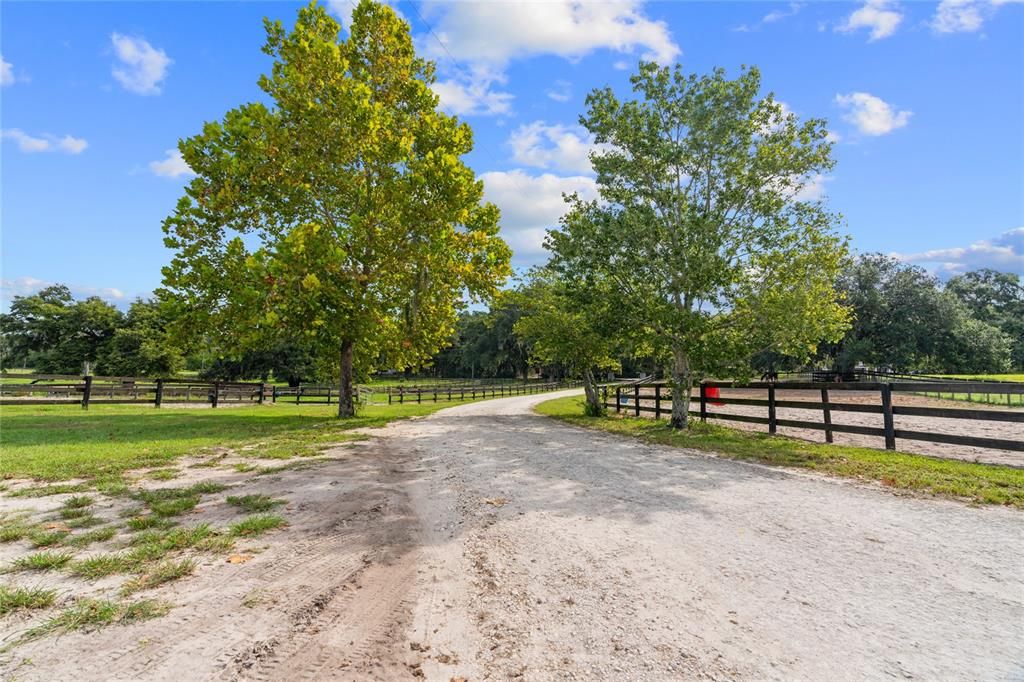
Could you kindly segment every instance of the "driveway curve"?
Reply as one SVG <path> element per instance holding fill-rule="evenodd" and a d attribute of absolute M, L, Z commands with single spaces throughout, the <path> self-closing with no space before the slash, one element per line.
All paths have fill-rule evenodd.
<path fill-rule="evenodd" d="M 417 600 L 410 638 L 434 649 L 459 652 L 467 676 L 590 679 L 880 679 L 1024 679 L 1024 515 L 1006 508 L 974 508 L 957 502 L 897 496 L 874 486 L 746 464 L 576 428 L 534 414 L 531 408 L 552 395 L 489 401 L 456 407 L 420 421 L 395 425 L 387 437 L 413 451 L 425 475 L 411 484 L 413 505 L 424 526 L 429 591 Z M 428 678 L 450 679 L 450 667 L 429 658 L 422 666 Z"/>

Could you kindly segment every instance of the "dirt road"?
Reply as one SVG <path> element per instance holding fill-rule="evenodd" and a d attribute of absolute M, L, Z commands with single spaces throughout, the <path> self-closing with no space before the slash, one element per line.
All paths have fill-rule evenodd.
<path fill-rule="evenodd" d="M 551 394 L 488 401 L 448 409 L 425 419 L 397 423 L 318 466 L 261 478 L 259 491 L 292 499 L 288 529 L 268 539 L 266 548 L 245 564 L 212 563 L 191 578 L 157 593 L 178 605 L 169 617 L 21 646 L 9 673 L 20 679 L 508 679 L 1024 679 L 1024 517 L 1018 511 L 896 496 L 873 487 L 718 459 L 577 429 L 531 414 L 530 407 Z"/>

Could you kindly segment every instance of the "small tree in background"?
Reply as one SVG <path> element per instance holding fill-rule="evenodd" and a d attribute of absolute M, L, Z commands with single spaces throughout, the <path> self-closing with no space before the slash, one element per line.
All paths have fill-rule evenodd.
<path fill-rule="evenodd" d="M 760 73 L 753 67 L 730 81 L 721 69 L 705 76 L 685 76 L 677 65 L 673 70 L 644 62 L 631 81 L 639 99 L 621 102 L 610 88 L 594 91 L 587 97 L 588 112 L 579 120 L 606 149 L 591 155 L 601 200 L 587 203 L 573 197 L 561 230 L 550 232 L 548 243 L 554 266 L 607 278 L 614 305 L 624 324 L 642 327 L 671 355 L 672 426 L 686 427 L 692 381 L 710 373 L 749 374 L 749 357 L 769 348 L 796 357 L 810 357 L 820 339 L 838 339 L 847 325 L 848 315 L 832 285 L 846 255 L 846 242 L 831 231 L 837 220 L 817 201 L 801 201 L 808 186 L 833 166 L 825 121 L 816 118 L 801 123 L 769 95 L 760 99 Z"/>
<path fill-rule="evenodd" d="M 437 110 L 433 64 L 416 57 L 407 24 L 388 7 L 362 0 L 355 10 L 348 39 L 340 40 L 338 23 L 316 4 L 301 9 L 290 34 L 277 22 L 266 21 L 267 41 L 263 51 L 275 59 L 271 73 L 258 82 L 273 104 L 248 104 L 228 112 L 221 123 L 207 123 L 202 133 L 179 144 L 184 159 L 196 174 L 173 215 L 165 221 L 166 243 L 177 252 L 164 273 L 164 296 L 177 302 L 182 314 L 184 336 L 210 334 L 215 345 L 226 350 L 260 347 L 260 339 L 302 335 L 302 344 L 340 373 L 339 417 L 353 414 L 352 386 L 355 363 L 365 372 L 381 360 L 394 368 L 422 363 L 449 339 L 464 291 L 475 297 L 490 296 L 510 271 L 508 246 L 498 237 L 498 208 L 482 202 L 483 186 L 460 158 L 473 148 L 470 128 Z"/>
<path fill-rule="evenodd" d="M 617 328 L 615 311 L 612 306 L 613 297 L 604 287 L 560 277 L 552 269 L 538 269 L 531 272 L 529 280 L 512 295 L 519 301 L 524 314 L 515 325 L 515 333 L 531 341 L 533 358 L 542 362 L 561 365 L 583 379 L 586 398 L 585 412 L 591 416 L 599 416 L 605 412 L 599 391 L 595 372 L 603 370 L 618 370 L 620 365 L 617 355 L 620 344 L 616 342 L 623 330 Z"/>

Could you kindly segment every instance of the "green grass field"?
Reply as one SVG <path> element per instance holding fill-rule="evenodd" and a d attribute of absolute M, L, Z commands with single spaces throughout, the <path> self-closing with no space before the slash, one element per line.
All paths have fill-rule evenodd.
<path fill-rule="evenodd" d="M 846 446 L 812 443 L 796 439 L 743 431 L 694 421 L 688 432 L 671 430 L 666 421 L 640 418 L 584 417 L 581 398 L 570 397 L 546 401 L 537 406 L 537 412 L 569 423 L 637 438 L 647 442 L 708 451 L 733 459 L 752 461 L 770 465 L 803 468 L 844 477 L 876 481 L 890 487 L 938 496 L 968 500 L 974 503 L 1008 505 L 1024 509 L 1024 469 L 935 458 L 905 453 Z"/>
<path fill-rule="evenodd" d="M 253 456 L 286 457 L 295 454 L 315 454 L 316 446 L 352 438 L 348 431 L 362 427 L 381 426 L 393 420 L 428 414 L 458 402 L 416 403 L 364 406 L 354 419 L 336 420 L 336 405 L 302 405 L 286 404 L 209 409 L 203 408 L 162 408 L 128 405 L 92 405 L 87 412 L 76 406 L 0 406 L 0 478 L 25 477 L 53 481 L 82 478 L 117 478 L 126 469 L 172 465 L 176 458 L 213 446 L 236 447 L 255 442 L 263 442 Z"/>

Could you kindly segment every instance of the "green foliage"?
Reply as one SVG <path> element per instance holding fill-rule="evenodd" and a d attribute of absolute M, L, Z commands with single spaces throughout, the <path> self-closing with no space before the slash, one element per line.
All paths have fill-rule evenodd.
<path fill-rule="evenodd" d="M 947 282 L 945 290 L 962 302 L 970 312 L 973 318 L 999 330 L 1009 338 L 1011 345 L 1011 363 L 1014 368 L 1024 369 L 1024 284 L 1019 273 L 1009 273 L 999 272 L 989 269 L 983 269 L 954 277 Z"/>
<path fill-rule="evenodd" d="M 263 50 L 274 59 L 272 71 L 258 81 L 269 103 L 245 104 L 178 145 L 195 175 L 173 215 L 164 222 L 165 243 L 176 252 L 164 273 L 162 296 L 180 310 L 179 332 L 194 339 L 199 330 L 216 332 L 215 345 L 226 350 L 264 347 L 302 329 L 301 345 L 342 380 L 339 415 L 352 415 L 351 386 L 355 365 L 367 372 L 378 363 L 399 367 L 423 363 L 449 338 L 464 291 L 474 296 L 489 296 L 509 271 L 509 249 L 498 236 L 498 210 L 482 201 L 483 186 L 460 158 L 472 149 L 471 129 L 437 110 L 433 65 L 415 56 L 408 25 L 386 6 L 363 0 L 354 11 L 347 39 L 339 39 L 340 27 L 324 8 L 313 4 L 301 9 L 290 33 L 278 22 L 266 20 L 267 40 Z"/>
<path fill-rule="evenodd" d="M 138 531 L 152 529 L 166 529 L 174 526 L 175 522 L 170 519 L 164 518 L 154 515 L 147 515 L 143 516 L 136 516 L 128 519 L 126 524 L 129 529 L 133 531 Z"/>
<path fill-rule="evenodd" d="M 673 383 L 673 426 L 685 426 L 692 379 L 714 373 L 739 376 L 749 372 L 749 359 L 760 350 L 773 349 L 793 356 L 810 357 L 821 339 L 837 340 L 847 326 L 848 314 L 834 289 L 834 280 L 846 257 L 846 243 L 832 232 L 837 219 L 818 201 L 803 201 L 802 191 L 833 166 L 825 121 L 816 118 L 801 123 L 770 95 L 760 99 L 760 73 L 753 68 L 730 81 L 720 69 L 705 76 L 685 76 L 677 65 L 673 70 L 645 62 L 631 81 L 639 98 L 621 102 L 610 87 L 592 92 L 587 99 L 588 111 L 580 121 L 605 148 L 591 155 L 602 201 L 584 202 L 574 197 L 560 231 L 550 231 L 547 246 L 553 253 L 551 267 L 575 280 L 590 275 L 609 282 L 608 291 L 623 326 L 645 335 L 656 358 L 670 366 Z"/>
<path fill-rule="evenodd" d="M 38 528 L 29 533 L 28 538 L 31 544 L 36 548 L 53 546 L 59 544 L 70 532 L 66 530 L 45 530 Z"/>
<path fill-rule="evenodd" d="M 530 342 L 532 357 L 544 364 L 557 364 L 582 377 L 587 398 L 585 408 L 587 414 L 597 416 L 605 413 L 596 382 L 595 371 L 621 368 L 617 356 L 627 335 L 617 323 L 617 316 L 612 303 L 615 299 L 606 280 L 597 279 L 589 273 L 558 273 L 551 269 L 537 269 L 532 272 L 530 279 L 513 294 L 523 309 L 525 315 L 516 323 L 515 332 Z"/>
<path fill-rule="evenodd" d="M 175 310 L 167 303 L 154 300 L 146 301 L 139 299 L 132 303 L 121 327 L 114 332 L 101 357 L 99 367 L 103 374 L 115 376 L 172 376 L 184 367 L 184 359 L 179 349 L 171 342 L 167 332 Z"/>
<path fill-rule="evenodd" d="M 0 617 L 18 610 L 40 609 L 49 607 L 55 602 L 56 590 L 40 588 L 25 588 L 0 585 Z"/>
<path fill-rule="evenodd" d="M 63 507 L 68 510 L 78 510 L 92 505 L 94 501 L 92 497 L 87 495 L 82 495 L 78 496 L 73 496 L 64 502 Z"/>
<path fill-rule="evenodd" d="M 859 363 L 898 371 L 963 372 L 1001 372 L 1010 368 L 1012 340 L 998 328 L 972 315 L 969 305 L 954 292 L 964 284 L 952 284 L 952 291 L 942 291 L 937 279 L 920 268 L 881 254 L 869 254 L 861 257 L 842 272 L 837 285 L 854 311 L 854 322 L 840 343 L 826 349 L 840 369 L 850 369 Z"/>

